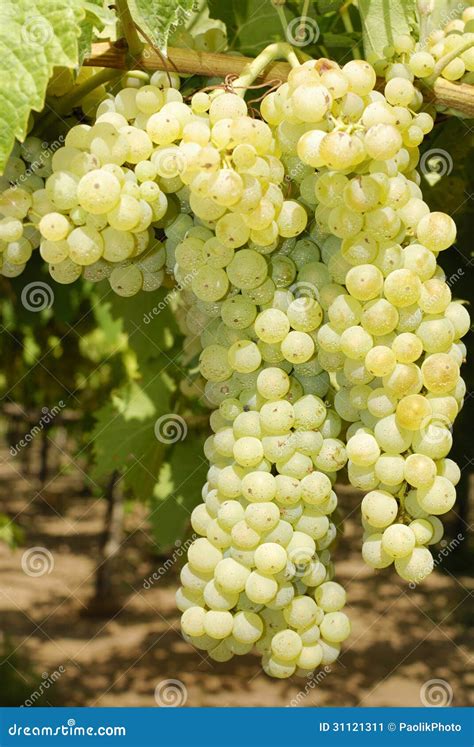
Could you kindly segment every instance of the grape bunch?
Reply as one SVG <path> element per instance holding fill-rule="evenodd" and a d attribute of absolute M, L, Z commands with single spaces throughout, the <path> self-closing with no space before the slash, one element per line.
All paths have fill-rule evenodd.
<path fill-rule="evenodd" d="M 206 403 L 215 408 L 211 416 L 212 435 L 206 443 L 205 452 L 211 463 L 202 503 L 193 512 L 191 523 L 199 538 L 191 545 L 176 601 L 183 613 L 182 630 L 192 643 L 220 662 L 255 648 L 262 654 L 264 671 L 275 677 L 289 677 L 296 671 L 303 676 L 336 658 L 341 641 L 349 635 L 349 621 L 343 611 L 345 592 L 332 578 L 333 572 L 328 549 L 337 536 L 333 515 L 338 502 L 331 483 L 346 461 L 344 445 L 337 437 L 341 424 L 335 413 L 330 413 L 321 398 L 329 390 L 329 378 L 315 359 L 315 333 L 322 320 L 322 308 L 314 298 L 297 295 L 304 268 L 320 255 L 315 244 L 302 234 L 307 222 L 307 212 L 298 202 L 284 199 L 283 185 L 284 167 L 275 155 L 276 145 L 269 126 L 248 119 L 243 100 L 226 92 L 210 104 L 213 150 L 207 145 L 206 162 L 216 162 L 220 142 L 228 163 L 225 175 L 219 167 L 210 181 L 202 168 L 190 183 L 190 204 L 197 219 L 207 219 L 207 226 L 197 224 L 189 215 L 177 218 L 166 231 L 170 262 L 175 261 L 174 276 L 185 284 L 186 326 L 198 342 Z M 193 201 L 204 175 L 209 183 L 205 198 Z"/>
<path fill-rule="evenodd" d="M 384 49 L 384 59 L 373 61 L 378 74 L 384 75 L 386 79 L 399 78 L 412 83 L 414 79 L 427 79 L 434 75 L 436 66 L 444 58 L 449 57 L 439 73 L 441 77 L 449 81 L 459 81 L 472 84 L 474 69 L 474 6 L 470 5 L 463 10 L 460 18 L 453 18 L 447 22 L 443 28 L 431 30 L 424 39 L 415 42 L 410 35 L 400 35 L 395 38 L 392 45 Z"/>
<path fill-rule="evenodd" d="M 35 247 L 49 267 L 52 278 L 60 283 L 70 283 L 82 276 L 93 282 L 108 278 L 112 289 L 120 295 L 131 296 L 141 290 L 154 291 L 163 283 L 166 252 L 158 237 L 160 228 L 179 213 L 179 200 L 173 196 L 183 185 L 180 180 L 160 179 L 157 168 L 151 157 L 154 149 L 153 141 L 144 129 L 150 113 L 160 110 L 169 102 L 180 102 L 183 98 L 177 89 L 168 86 L 167 75 L 155 73 L 152 84 L 141 88 L 125 87 L 114 96 L 108 95 L 98 107 L 96 121 L 91 125 L 78 123 L 67 132 L 63 147 L 46 150 L 37 137 L 28 137 L 20 151 L 31 163 L 26 175 L 24 162 L 14 155 L 3 178 L 6 187 L 0 196 L 0 211 L 4 228 L 3 274 L 20 274 Z M 173 76 L 171 83 L 179 86 L 179 76 Z"/>
<path fill-rule="evenodd" d="M 12 278 L 21 274 L 33 252 L 40 244 L 41 236 L 35 225 L 36 210 L 38 199 L 37 195 L 44 187 L 44 180 L 50 173 L 50 155 L 45 149 L 44 143 L 37 138 L 28 137 L 22 145 L 15 144 L 3 174 L 0 178 L 0 274 Z"/>
<path fill-rule="evenodd" d="M 346 433 L 349 481 L 367 493 L 362 502 L 364 534 L 363 556 L 370 565 L 380 569 L 394 563 L 399 575 L 416 584 L 432 571 L 434 561 L 427 545 L 440 541 L 443 531 L 439 516 L 451 510 L 455 501 L 459 469 L 447 456 L 452 445 L 451 428 L 466 391 L 459 371 L 466 351 L 461 339 L 469 329 L 469 316 L 463 304 L 451 301 L 451 291 L 435 258 L 454 243 L 456 232 L 454 221 L 446 214 L 431 211 L 423 200 L 415 167 L 419 156 L 417 147 L 434 122 L 428 113 L 416 114 L 418 95 L 407 79 L 390 78 L 383 93 L 373 90 L 376 78 L 374 69 L 367 62 L 351 61 L 341 69 L 328 61 L 306 64 L 290 74 L 287 87 L 281 86 L 263 112 L 282 129 L 289 110 L 294 120 L 311 121 L 316 127 L 301 134 L 295 148 L 302 161 L 317 171 L 304 179 L 313 179 L 316 227 L 323 261 L 331 277 L 325 291 L 333 296 L 316 337 L 318 363 L 335 378 L 335 410 L 349 426 Z M 305 125 L 294 121 L 292 131 Z"/>

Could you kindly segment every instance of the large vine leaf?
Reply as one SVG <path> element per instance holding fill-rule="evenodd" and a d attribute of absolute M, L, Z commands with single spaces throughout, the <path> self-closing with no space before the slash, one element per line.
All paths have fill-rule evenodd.
<path fill-rule="evenodd" d="M 436 29 L 443 28 L 446 24 L 455 19 L 459 18 L 463 9 L 463 5 L 456 0 L 436 0 L 436 2 L 431 3 L 427 17 L 427 26 L 426 30 L 427 34 Z"/>
<path fill-rule="evenodd" d="M 271 42 L 285 40 L 286 31 L 283 27 L 275 8 L 270 0 L 238 0 L 238 2 L 222 2 L 222 0 L 209 0 L 209 8 L 211 16 L 221 20 L 226 24 L 229 47 L 237 50 L 243 54 L 252 55 L 256 54 Z"/>
<path fill-rule="evenodd" d="M 140 293 L 130 298 L 125 298 L 112 294 L 111 303 L 111 313 L 114 318 L 122 321 L 124 331 L 129 335 L 129 344 L 141 363 L 154 358 L 158 358 L 165 352 L 170 356 L 170 351 L 174 344 L 177 331 L 177 326 L 172 305 L 168 300 L 173 297 L 173 291 L 162 288 L 154 293 Z"/>
<path fill-rule="evenodd" d="M 154 44 L 162 50 L 166 50 L 167 42 L 169 36 L 174 31 L 176 27 L 184 23 L 192 10 L 194 0 L 129 0 L 129 6 L 132 16 L 137 23 L 150 38 Z"/>
<path fill-rule="evenodd" d="M 183 536 L 192 511 L 201 500 L 201 492 L 208 466 L 203 454 L 203 438 L 197 438 L 195 433 L 188 433 L 185 441 L 177 444 L 172 450 L 168 460 L 164 463 L 150 501 L 150 514 L 149 519 L 154 539 L 160 547 L 167 548 L 179 537 Z"/>
<path fill-rule="evenodd" d="M 81 23 L 81 31 L 79 41 L 79 63 L 82 64 L 83 59 L 89 54 L 94 36 L 101 32 L 106 26 L 111 32 L 115 21 L 115 15 L 111 9 L 104 6 L 103 0 L 83 0 L 82 5 L 85 12 L 85 16 Z"/>
<path fill-rule="evenodd" d="M 164 376 L 160 372 L 160 368 L 149 367 L 143 373 L 140 380 L 126 383 L 115 394 L 96 414 L 96 424 L 91 435 L 95 465 L 92 472 L 92 479 L 102 482 L 116 469 L 123 475 L 125 487 L 131 489 L 136 499 L 145 502 L 150 499 L 158 477 L 166 446 L 155 434 L 155 425 L 157 418 L 169 412 L 171 391 Z"/>
<path fill-rule="evenodd" d="M 402 34 L 410 34 L 412 29 L 416 22 L 416 0 L 359 0 L 358 5 L 362 24 L 365 55 L 370 61 L 383 58 L 383 48 L 394 43 L 394 38 Z"/>
<path fill-rule="evenodd" d="M 4 168 L 15 139 L 23 141 L 27 133 L 28 120 L 31 110 L 40 111 L 44 103 L 46 87 L 54 66 L 74 67 L 78 62 L 78 38 L 80 34 L 80 22 L 85 14 L 80 0 L 2 0 L 0 8 L 0 172 Z"/>

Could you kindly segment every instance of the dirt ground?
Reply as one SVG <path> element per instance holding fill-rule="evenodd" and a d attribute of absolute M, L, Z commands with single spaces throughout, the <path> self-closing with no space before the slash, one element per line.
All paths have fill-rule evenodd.
<path fill-rule="evenodd" d="M 37 496 L 34 481 L 20 477 L 18 464 L 0 452 L 1 510 L 15 517 L 26 533 L 23 546 L 13 551 L 0 544 L 0 630 L 7 635 L 11 648 L 5 665 L 14 668 L 17 654 L 27 658 L 40 680 L 60 671 L 60 675 L 44 694 L 47 704 L 77 706 L 156 706 L 155 692 L 166 692 L 186 706 L 417 706 L 427 699 L 440 697 L 454 706 L 467 706 L 474 681 L 472 666 L 472 586 L 466 574 L 436 571 L 421 588 L 411 589 L 390 570 L 375 574 L 360 560 L 360 528 L 356 509 L 358 496 L 343 486 L 339 492 L 343 513 L 349 514 L 344 537 L 337 552 L 337 579 L 347 588 L 353 631 L 339 660 L 316 679 L 306 681 L 295 678 L 288 681 L 271 680 L 261 672 L 257 655 L 249 655 L 218 665 L 190 647 L 180 636 L 174 597 L 182 552 L 175 550 L 175 564 L 147 591 L 142 583 L 164 563 L 151 555 L 144 511 L 134 511 L 126 516 L 127 535 L 122 548 L 116 599 L 121 610 L 110 619 L 92 619 L 83 615 L 93 591 L 95 563 L 104 513 L 104 501 L 80 497 L 81 483 L 77 473 L 51 479 L 45 491 Z M 36 546 L 48 549 L 55 565 L 41 576 L 30 576 L 21 569 L 25 551 Z"/>

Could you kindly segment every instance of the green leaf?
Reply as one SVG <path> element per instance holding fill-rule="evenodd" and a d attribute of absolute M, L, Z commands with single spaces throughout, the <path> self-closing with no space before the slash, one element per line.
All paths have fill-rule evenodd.
<path fill-rule="evenodd" d="M 222 2 L 222 0 L 209 0 L 209 8 L 211 16 L 221 20 L 225 23 L 230 47 L 248 55 L 256 54 L 273 41 L 285 40 L 285 31 L 271 0 L 239 0 L 235 2 Z"/>
<path fill-rule="evenodd" d="M 360 38 L 360 33 L 355 32 L 351 33 L 338 34 L 327 32 L 322 35 L 322 40 L 325 46 L 335 48 L 353 48 Z"/>
<path fill-rule="evenodd" d="M 94 36 L 94 32 L 100 32 L 107 26 L 111 26 L 115 21 L 115 16 L 111 9 L 105 7 L 102 0 L 86 0 L 82 2 L 82 6 L 85 12 L 85 16 L 80 25 L 81 32 L 79 40 L 79 63 L 81 64 L 85 57 L 89 54 Z"/>
<path fill-rule="evenodd" d="M 365 56 L 370 61 L 382 58 L 384 47 L 393 44 L 394 38 L 402 34 L 410 34 L 412 28 L 416 22 L 416 0 L 359 0 L 358 5 L 362 22 Z"/>
<path fill-rule="evenodd" d="M 436 2 L 431 3 L 431 8 L 429 12 L 426 16 L 427 20 L 427 26 L 426 30 L 427 34 L 434 30 L 442 28 L 449 22 L 459 18 L 463 9 L 463 5 L 455 0 L 436 0 Z M 423 3 L 427 5 L 429 3 Z"/>
<path fill-rule="evenodd" d="M 316 7 L 318 15 L 325 15 L 325 14 L 337 11 L 343 4 L 344 0 L 316 0 Z"/>
<path fill-rule="evenodd" d="M 171 292 L 161 288 L 159 291 L 151 293 L 140 293 L 130 298 L 124 298 L 114 295 L 111 302 L 111 313 L 114 318 L 123 320 L 123 329 L 129 336 L 129 344 L 141 361 L 160 357 L 165 352 L 170 350 L 173 345 L 177 327 L 172 308 L 172 303 L 169 302 Z"/>
<path fill-rule="evenodd" d="M 134 19 L 150 38 L 156 46 L 162 50 L 166 50 L 167 42 L 169 36 L 175 28 L 185 22 L 193 6 L 193 0 L 129 0 L 130 11 Z"/>
<path fill-rule="evenodd" d="M 166 548 L 178 538 L 182 537 L 190 518 L 191 511 L 201 500 L 201 493 L 207 469 L 207 464 L 203 455 L 203 439 L 197 438 L 194 433 L 188 434 L 183 443 L 178 442 L 172 450 L 171 456 L 161 469 L 159 479 L 150 502 L 150 521 L 153 534 L 158 545 Z"/>
<path fill-rule="evenodd" d="M 8 517 L 4 514 L 0 514 L 0 543 L 6 543 L 10 548 L 14 548 L 24 541 L 24 531 Z"/>
<path fill-rule="evenodd" d="M 54 66 L 74 67 L 78 62 L 78 38 L 80 34 L 80 22 L 84 15 L 80 0 L 2 0 L 0 12 L 0 171 L 4 168 L 15 139 L 23 141 L 27 133 L 28 119 L 31 111 L 41 111 L 44 103 L 46 87 Z"/>

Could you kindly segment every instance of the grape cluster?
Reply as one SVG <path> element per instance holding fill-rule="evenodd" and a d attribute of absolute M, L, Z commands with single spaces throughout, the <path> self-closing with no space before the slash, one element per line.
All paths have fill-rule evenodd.
<path fill-rule="evenodd" d="M 16 143 L 3 174 L 0 178 L 0 274 L 12 278 L 21 274 L 32 254 L 33 250 L 38 248 L 41 237 L 35 225 L 36 209 L 38 201 L 37 194 L 44 188 L 44 178 L 50 174 L 50 156 L 44 149 L 44 144 L 37 138 L 29 137 L 22 146 Z"/>
<path fill-rule="evenodd" d="M 195 646 L 208 650 L 211 657 L 221 662 L 255 648 L 262 654 L 264 670 L 277 678 L 306 673 L 337 658 L 340 643 L 349 633 L 349 621 L 342 611 L 346 592 L 332 580 L 333 571 L 328 549 L 337 535 L 332 517 L 338 502 L 331 483 L 346 461 L 344 445 L 337 437 L 342 423 L 321 399 L 329 390 L 329 378 L 315 358 L 315 336 L 324 314 L 317 299 L 299 292 L 305 289 L 305 272 L 312 261 L 324 271 L 316 245 L 302 233 L 307 223 L 307 211 L 297 201 L 284 199 L 284 167 L 275 154 L 277 145 L 268 126 L 248 118 L 243 100 L 231 93 L 223 93 L 210 104 L 213 146 L 206 145 L 206 160 L 219 166 L 210 180 L 202 169 L 190 182 L 190 204 L 194 215 L 208 224 L 200 225 L 189 216 L 180 216 L 167 230 L 167 248 L 176 278 L 183 283 L 188 277 L 186 327 L 199 341 L 201 374 L 205 383 L 205 400 L 214 410 L 210 418 L 214 435 L 207 440 L 205 452 L 211 464 L 202 502 L 194 511 L 190 522 L 199 538 L 191 545 L 177 598 L 183 616 L 182 629 Z M 205 181 L 209 183 L 204 198 L 196 191 Z M 218 144 L 228 168 L 217 161 Z"/>
<path fill-rule="evenodd" d="M 427 34 L 425 38 L 417 42 L 407 35 L 401 35 L 395 38 L 392 45 L 384 49 L 384 59 L 375 61 L 374 66 L 378 73 L 385 76 L 387 80 L 395 78 L 411 82 L 415 79 L 427 79 L 434 75 L 437 63 L 448 55 L 452 57 L 438 74 L 447 81 L 460 81 L 472 84 L 474 69 L 474 6 L 470 5 L 463 10 L 460 18 L 453 18 L 447 22 L 443 28 L 433 30 Z"/>
<path fill-rule="evenodd" d="M 63 147 L 38 152 L 44 147 L 36 137 L 27 138 L 21 152 L 34 163 L 40 163 L 41 169 L 30 168 L 27 179 L 22 179 L 21 160 L 14 156 L 3 179 L 12 181 L 13 170 L 22 184 L 7 187 L 1 194 L 0 211 L 3 215 L 5 241 L 13 240 L 3 251 L 3 272 L 12 275 L 10 264 L 14 265 L 16 275 L 22 271 L 34 248 L 38 247 L 42 258 L 48 263 L 51 276 L 59 283 L 72 283 L 82 275 L 93 282 L 108 277 L 112 289 L 120 295 L 130 296 L 141 290 L 154 291 L 163 283 L 166 252 L 156 232 L 179 212 L 179 201 L 174 195 L 183 185 L 181 180 L 159 179 L 163 171 L 153 161 L 154 144 L 145 127 L 151 113 L 163 109 L 167 103 L 183 101 L 180 92 L 169 86 L 165 74 L 155 73 L 152 85 L 139 88 L 127 87 L 105 98 L 99 106 L 94 125 L 79 124 L 68 130 Z M 20 227 L 12 224 L 8 234 L 7 221 L 26 219 L 32 226 L 22 226 L 22 235 L 27 232 L 27 239 L 18 240 Z M 174 76 L 173 84 L 179 85 L 179 76 Z"/>
<path fill-rule="evenodd" d="M 426 546 L 440 541 L 443 529 L 437 517 L 454 507 L 459 470 L 447 456 L 452 444 L 451 429 L 466 390 L 459 371 L 466 352 L 461 338 L 469 328 L 469 316 L 463 304 L 451 301 L 451 291 L 435 258 L 455 242 L 456 230 L 451 216 L 431 211 L 422 198 L 416 167 L 419 143 L 434 123 L 428 113 L 412 114 L 417 98 L 413 85 L 398 87 L 397 77 L 388 81 L 383 94 L 374 90 L 375 72 L 367 62 L 351 61 L 341 69 L 333 63 L 306 63 L 290 74 L 288 83 L 271 96 L 273 102 L 261 110 L 283 129 L 290 111 L 293 131 L 305 127 L 295 147 L 302 162 L 318 170 L 304 177 L 315 189 L 309 204 L 315 204 L 315 217 L 322 258 L 330 276 L 324 293 L 331 297 L 324 320 L 316 335 L 317 359 L 321 367 L 335 377 L 335 410 L 349 426 L 346 433 L 349 479 L 354 486 L 368 492 L 363 501 L 364 557 L 371 566 L 381 569 L 393 562 L 399 575 L 412 582 L 420 582 L 433 568 L 433 558 Z M 315 91 L 319 91 L 320 108 L 315 110 Z M 313 122 L 312 130 L 297 119 Z M 360 113 L 354 114 L 357 101 Z"/>

